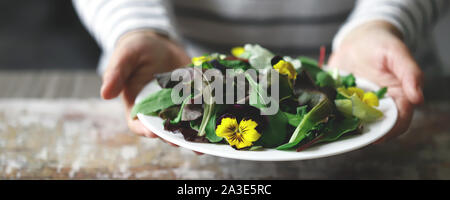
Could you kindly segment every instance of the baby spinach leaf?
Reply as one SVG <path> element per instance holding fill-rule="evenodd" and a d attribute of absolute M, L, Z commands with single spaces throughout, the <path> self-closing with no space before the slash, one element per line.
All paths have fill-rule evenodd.
<path fill-rule="evenodd" d="M 345 118 L 342 120 L 338 121 L 334 121 L 334 123 L 331 123 L 331 127 L 329 128 L 329 132 L 324 134 L 324 135 L 321 139 L 317 141 L 317 143 L 326 142 L 330 142 L 338 140 L 341 136 L 345 134 L 356 130 L 361 124 L 361 120 L 355 117 L 350 117 L 352 118 Z"/>
<path fill-rule="evenodd" d="M 265 147 L 275 147 L 281 144 L 285 141 L 287 134 L 286 128 L 288 123 L 288 119 L 285 114 L 281 111 L 279 111 L 274 115 L 269 115 L 267 116 L 270 123 L 268 123 L 262 132 L 261 136 L 259 140 L 254 143 L 258 145 Z"/>
<path fill-rule="evenodd" d="M 165 88 L 149 95 L 145 99 L 138 103 L 133 106 L 131 113 L 131 117 L 134 118 L 136 117 L 137 113 L 141 113 L 145 115 L 157 115 L 157 111 L 158 112 L 164 109 L 172 106 L 175 105 L 172 100 L 171 97 L 172 88 Z"/>

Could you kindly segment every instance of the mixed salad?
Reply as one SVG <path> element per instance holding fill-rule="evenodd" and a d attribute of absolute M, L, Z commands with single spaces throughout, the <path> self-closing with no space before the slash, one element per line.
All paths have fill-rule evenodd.
<path fill-rule="evenodd" d="M 242 47 L 236 47 L 231 50 L 231 55 L 214 53 L 192 58 L 192 64 L 174 71 L 155 75 L 156 80 L 162 89 L 148 96 L 134 106 L 131 113 L 132 117 L 136 117 L 137 113 L 153 116 L 158 116 L 164 120 L 164 128 L 169 131 L 181 133 L 187 141 L 226 144 L 238 150 L 256 150 L 264 148 L 275 148 L 279 150 L 294 150 L 301 151 L 316 144 L 336 141 L 344 137 L 362 133 L 363 125 L 378 120 L 383 117 L 383 113 L 377 109 L 380 100 L 387 93 L 387 88 L 382 88 L 377 91 L 366 91 L 357 87 L 354 76 L 350 74 L 345 76 L 339 75 L 337 69 L 326 70 L 322 68 L 323 64 L 323 52 L 319 61 L 306 57 L 293 57 L 277 55 L 258 45 L 247 44 Z M 174 101 L 174 95 L 178 95 L 180 87 L 192 92 Z M 208 70 L 214 70 L 215 78 L 209 78 L 203 74 Z M 269 114 L 263 112 L 275 105 L 277 109 Z M 227 99 L 223 100 L 207 101 L 220 95 Z M 277 96 L 268 88 L 272 86 L 276 87 Z M 219 89 L 212 87 L 213 83 L 227 89 Z M 189 79 L 174 79 L 174 77 L 185 77 Z M 242 95 L 231 95 L 230 92 Z M 250 69 L 257 73 L 249 73 Z"/>

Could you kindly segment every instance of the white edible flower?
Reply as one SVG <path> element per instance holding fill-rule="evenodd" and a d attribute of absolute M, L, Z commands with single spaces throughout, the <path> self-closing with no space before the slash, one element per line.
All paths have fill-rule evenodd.
<path fill-rule="evenodd" d="M 244 48 L 246 52 L 249 52 L 250 56 L 248 60 L 251 65 L 255 68 L 260 69 L 271 68 L 271 59 L 275 56 L 270 51 L 256 44 L 255 45 L 249 44 L 245 44 Z"/>

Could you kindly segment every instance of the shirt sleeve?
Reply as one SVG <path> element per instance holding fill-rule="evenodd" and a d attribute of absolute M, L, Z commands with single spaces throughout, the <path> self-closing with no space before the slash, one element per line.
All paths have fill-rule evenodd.
<path fill-rule="evenodd" d="M 430 30 L 447 9 L 450 1 L 446 0 L 358 0 L 354 9 L 347 20 L 343 25 L 335 36 L 333 42 L 333 50 L 340 46 L 342 40 L 352 29 L 366 22 L 374 20 L 383 20 L 388 22 L 395 26 L 402 33 L 404 41 L 409 48 L 413 50 L 415 49 L 418 41 L 420 39 L 430 32 Z"/>
<path fill-rule="evenodd" d="M 167 36 L 172 39 L 177 40 L 179 38 L 173 28 L 174 27 L 171 23 L 167 7 L 164 0 L 78 0 L 72 0 L 76 11 L 83 24 L 94 38 L 97 42 L 103 51 L 100 60 L 98 68 L 98 71 L 101 75 L 105 68 L 116 43 L 122 35 L 128 32 L 143 29 L 150 29 L 156 32 Z"/>

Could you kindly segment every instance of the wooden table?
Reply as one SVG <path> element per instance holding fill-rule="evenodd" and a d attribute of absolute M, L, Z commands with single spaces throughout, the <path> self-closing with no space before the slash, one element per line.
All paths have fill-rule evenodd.
<path fill-rule="evenodd" d="M 436 92 L 433 88 L 450 83 L 448 78 L 436 79 L 426 88 L 429 101 L 416 112 L 410 130 L 398 139 L 379 145 L 371 145 L 355 151 L 335 156 L 313 160 L 282 162 L 257 162 L 228 159 L 205 155 L 199 156 L 186 149 L 173 147 L 156 139 L 137 137 L 128 131 L 124 118 L 124 113 L 120 100 L 104 101 L 98 98 L 101 79 L 92 71 L 32 71 L 0 72 L 0 179 L 450 179 L 450 109 L 449 92 L 441 90 Z"/>

